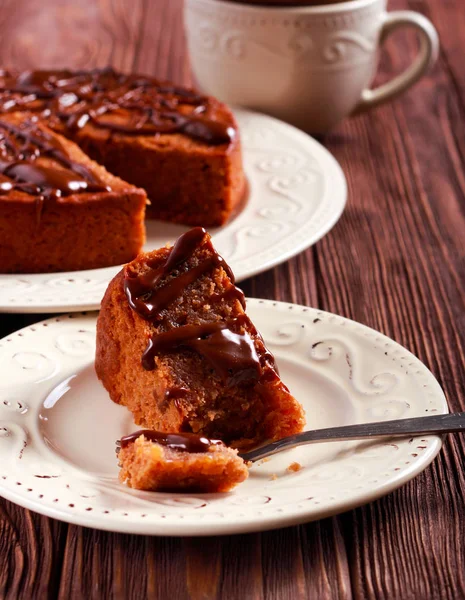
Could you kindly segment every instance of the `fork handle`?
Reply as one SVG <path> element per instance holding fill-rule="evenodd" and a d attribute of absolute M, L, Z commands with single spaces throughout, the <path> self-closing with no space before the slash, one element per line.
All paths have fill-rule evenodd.
<path fill-rule="evenodd" d="M 442 414 L 429 416 L 359 424 L 306 431 L 300 434 L 284 438 L 247 453 L 239 454 L 243 459 L 252 462 L 269 456 L 288 448 L 314 443 L 323 442 L 381 438 L 406 437 L 413 435 L 451 433 L 465 431 L 465 412 L 460 413 Z"/>

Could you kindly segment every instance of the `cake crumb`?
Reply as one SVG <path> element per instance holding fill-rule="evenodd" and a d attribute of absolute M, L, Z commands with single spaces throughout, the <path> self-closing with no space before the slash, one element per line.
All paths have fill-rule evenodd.
<path fill-rule="evenodd" d="M 270 459 L 270 457 L 266 457 L 264 458 L 259 461 L 259 465 L 261 465 L 269 461 Z"/>
<path fill-rule="evenodd" d="M 278 478 L 279 477 L 275 474 L 272 474 L 270 478 L 271 481 L 277 480 Z"/>
<path fill-rule="evenodd" d="M 293 462 L 288 466 L 286 470 L 289 472 L 297 472 L 301 470 L 302 469 L 302 465 L 301 464 L 297 462 Z"/>

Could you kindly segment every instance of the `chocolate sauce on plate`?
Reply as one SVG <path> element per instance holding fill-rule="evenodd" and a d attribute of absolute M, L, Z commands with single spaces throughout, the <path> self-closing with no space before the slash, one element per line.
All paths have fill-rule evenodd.
<path fill-rule="evenodd" d="M 121 448 L 125 448 L 132 443 L 142 435 L 148 440 L 162 445 L 171 449 L 191 453 L 200 453 L 207 452 L 210 446 L 215 445 L 224 445 L 220 440 L 213 440 L 197 434 L 189 433 L 174 433 L 168 434 L 151 430 L 140 430 L 121 438 L 120 443 Z"/>
<path fill-rule="evenodd" d="M 180 133 L 210 145 L 230 144 L 237 135 L 233 127 L 212 118 L 212 103 L 208 98 L 191 91 L 158 81 L 150 77 L 117 73 L 110 68 L 85 71 L 53 70 L 27 71 L 17 74 L 6 71 L 0 72 L 0 112 L 22 111 L 27 110 L 39 113 L 49 120 L 51 126 L 58 125 L 71 132 L 81 129 L 90 122 L 95 126 L 130 135 L 155 135 L 171 133 Z"/>

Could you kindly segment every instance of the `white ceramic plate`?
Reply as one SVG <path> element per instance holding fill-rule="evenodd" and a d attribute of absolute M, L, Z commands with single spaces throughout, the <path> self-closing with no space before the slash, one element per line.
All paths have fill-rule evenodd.
<path fill-rule="evenodd" d="M 0 495 L 36 512 L 75 524 L 119 532 L 161 535 L 210 535 L 256 531 L 296 524 L 336 514 L 384 495 L 410 480 L 427 466 L 441 449 L 441 438 L 430 436 L 389 443 L 373 442 L 328 443 L 291 449 L 251 468 L 249 479 L 229 494 L 175 494 L 138 492 L 118 483 L 114 441 L 136 428 L 127 409 L 113 404 L 95 376 L 93 366 L 96 314 L 70 314 L 25 328 L 0 342 Z M 316 428 L 448 412 L 445 397 L 435 378 L 417 358 L 388 338 L 356 322 L 305 307 L 252 299 L 248 301 L 249 312 L 278 360 L 281 374 L 305 409 L 309 428 Z M 289 473 L 286 469 L 293 462 L 301 463 L 301 471 Z"/>
<path fill-rule="evenodd" d="M 290 258 L 316 242 L 331 229 L 342 213 L 346 199 L 346 183 L 342 170 L 328 151 L 312 138 L 297 129 L 270 117 L 238 108 L 235 112 L 238 119 L 244 148 L 244 163 L 249 185 L 249 198 L 241 212 L 224 227 L 211 230 L 216 248 L 230 264 L 238 281 L 263 271 Z M 64 273 L 23 275 L 0 275 L 0 312 L 54 312 L 98 309 L 108 283 L 121 267 Z M 148 220 L 146 250 L 157 248 L 175 240 L 187 227 Z"/>

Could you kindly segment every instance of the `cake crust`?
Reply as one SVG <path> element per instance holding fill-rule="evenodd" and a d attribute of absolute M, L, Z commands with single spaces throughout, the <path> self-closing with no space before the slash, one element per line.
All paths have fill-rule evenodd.
<path fill-rule="evenodd" d="M 0 116 L 0 208 L 0 273 L 26 273 L 68 271 L 105 267 L 124 263 L 134 258 L 141 249 L 145 239 L 144 213 L 147 200 L 145 192 L 112 175 L 88 158 L 77 146 L 27 115 L 19 112 Z"/>

